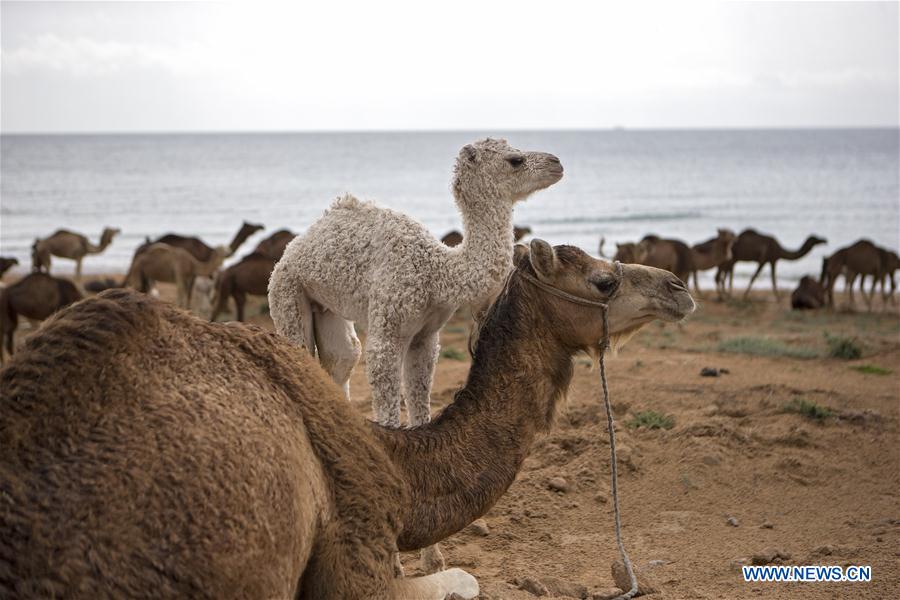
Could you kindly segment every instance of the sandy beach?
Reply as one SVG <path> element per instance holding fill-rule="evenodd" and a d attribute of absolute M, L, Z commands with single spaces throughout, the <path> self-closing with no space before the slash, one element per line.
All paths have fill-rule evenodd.
<path fill-rule="evenodd" d="M 716 302 L 708 290 L 697 313 L 681 325 L 650 324 L 607 363 L 619 445 L 621 507 L 625 542 L 633 560 L 660 589 L 657 598 L 887 598 L 900 584 L 900 437 L 898 431 L 900 376 L 900 321 L 896 312 L 791 312 L 785 294 L 777 304 L 770 293 L 760 292 L 749 301 Z M 579 358 L 568 401 L 551 433 L 538 441 L 514 485 L 484 517 L 488 532 L 467 529 L 441 543 L 449 566 L 463 567 L 479 579 L 483 598 L 533 599 L 528 579 L 559 597 L 588 597 L 614 585 L 609 566 L 617 558 L 609 486 L 609 447 L 597 370 L 585 356 Z M 744 583 L 738 566 L 774 550 L 786 558 L 776 558 L 772 564 L 872 565 L 872 582 L 832 584 Z M 468 319 L 458 313 L 444 329 L 432 397 L 434 413 L 450 402 L 468 373 Z M 370 394 L 362 363 L 351 379 L 352 402 L 361 415 L 371 417 Z M 829 339 L 849 341 L 863 352 L 859 359 L 831 357 Z M 248 322 L 271 329 L 264 298 L 251 299 Z M 671 420 L 669 429 L 638 426 L 638 417 L 648 420 L 648 410 Z M 418 553 L 402 556 L 408 575 L 419 572 Z M 552 478 L 563 478 L 567 492 L 551 489 Z M 718 377 L 700 376 L 705 366 L 720 370 Z M 163 298 L 175 295 L 171 286 L 162 285 Z"/>

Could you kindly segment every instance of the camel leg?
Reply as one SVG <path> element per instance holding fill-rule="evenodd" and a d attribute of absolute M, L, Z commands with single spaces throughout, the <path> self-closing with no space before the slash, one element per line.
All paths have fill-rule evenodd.
<path fill-rule="evenodd" d="M 367 374 L 372 390 L 372 400 L 375 419 L 379 424 L 394 428 L 400 428 L 400 414 L 401 396 L 400 373 L 402 365 L 402 351 L 404 344 L 400 337 L 399 322 L 381 314 L 374 314 L 369 316 L 369 330 L 366 344 Z"/>
<path fill-rule="evenodd" d="M 756 271 L 752 277 L 744 294 L 744 299 L 747 298 L 754 282 L 761 272 L 765 265 L 765 263 L 759 263 L 758 267 Z M 732 277 L 733 279 L 733 272 Z"/>
<path fill-rule="evenodd" d="M 315 357 L 314 317 L 310 300 L 301 283 L 288 276 L 281 277 L 271 277 L 268 297 L 271 316 L 275 325 L 276 332 L 283 336 L 296 345 L 306 348 Z"/>
<path fill-rule="evenodd" d="M 699 284 L 698 271 L 694 270 L 692 273 L 693 277 L 695 290 L 698 296 L 698 297 L 702 297 L 702 293 Z"/>
<path fill-rule="evenodd" d="M 80 284 L 82 276 L 82 263 L 83 257 L 76 258 L 76 266 L 75 281 Z"/>
<path fill-rule="evenodd" d="M 731 265 L 727 273 L 729 282 L 728 294 L 731 295 L 733 294 L 734 274 L 734 265 Z"/>
<path fill-rule="evenodd" d="M 876 286 L 878 282 L 878 278 L 873 274 L 872 282 L 869 295 L 868 296 L 867 303 L 869 312 L 872 312 L 874 300 L 876 292 Z"/>
<path fill-rule="evenodd" d="M 853 288 L 857 275 L 856 273 L 846 273 L 845 276 L 845 293 L 847 293 L 849 298 L 849 305 L 851 308 L 855 307 L 855 299 L 853 293 Z"/>
<path fill-rule="evenodd" d="M 776 266 L 776 262 L 774 261 L 770 263 L 771 269 L 771 276 L 773 292 L 777 302 L 780 298 L 779 292 L 777 287 Z"/>
<path fill-rule="evenodd" d="M 237 321 L 242 322 L 244 321 L 244 311 L 246 300 L 246 295 L 243 291 L 235 290 L 232 293 L 232 298 L 234 299 L 236 310 L 236 315 Z"/>
<path fill-rule="evenodd" d="M 349 401 L 349 379 L 361 355 L 361 345 L 352 322 L 346 320 L 332 311 L 326 310 L 315 310 L 314 324 L 315 342 L 321 364 L 338 386 L 342 388 L 345 396 Z"/>
<path fill-rule="evenodd" d="M 458 568 L 454 568 L 422 577 L 398 579 L 393 582 L 392 597 L 397 600 L 442 600 L 453 593 L 461 598 L 470 599 L 477 597 L 479 593 L 479 586 L 476 579 L 468 573 Z"/>

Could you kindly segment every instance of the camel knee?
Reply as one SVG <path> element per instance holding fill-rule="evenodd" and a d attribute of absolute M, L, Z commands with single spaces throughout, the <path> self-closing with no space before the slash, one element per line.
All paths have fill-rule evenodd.
<path fill-rule="evenodd" d="M 442 600 L 448 596 L 454 595 L 467 599 L 476 598 L 480 591 L 477 580 L 470 574 L 458 568 L 454 568 L 418 578 L 399 579 L 394 581 L 392 598 L 397 599 Z"/>

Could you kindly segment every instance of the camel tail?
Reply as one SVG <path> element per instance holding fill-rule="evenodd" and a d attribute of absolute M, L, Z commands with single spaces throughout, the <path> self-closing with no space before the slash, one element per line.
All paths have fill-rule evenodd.
<path fill-rule="evenodd" d="M 311 302 L 301 283 L 290 275 L 284 267 L 284 263 L 278 263 L 271 276 L 268 290 L 269 310 L 277 332 L 295 344 L 304 347 L 315 357 L 316 351 L 314 333 L 314 315 Z"/>

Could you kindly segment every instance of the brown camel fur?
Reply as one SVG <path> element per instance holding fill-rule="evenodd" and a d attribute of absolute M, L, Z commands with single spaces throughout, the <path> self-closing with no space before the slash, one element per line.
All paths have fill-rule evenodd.
<path fill-rule="evenodd" d="M 115 236 L 120 233 L 120 229 L 107 227 L 103 229 L 98 245 L 93 245 L 85 235 L 63 229 L 58 230 L 49 237 L 42 239 L 36 239 L 32 247 L 32 260 L 33 270 L 49 272 L 51 264 L 51 256 L 74 260 L 76 264 L 75 280 L 81 282 L 82 262 L 86 255 L 102 253 L 110 244 Z"/>
<path fill-rule="evenodd" d="M 729 282 L 729 294 L 733 291 L 734 266 L 736 262 L 745 261 L 758 263 L 758 268 L 752 277 L 743 298 L 747 298 L 754 282 L 766 264 L 770 265 L 773 292 L 777 300 L 780 296 L 777 286 L 776 266 L 777 260 L 796 260 L 808 254 L 816 245 L 828 243 L 825 239 L 812 235 L 806 239 L 800 249 L 793 251 L 785 250 L 774 237 L 760 233 L 752 229 L 747 229 L 739 234 L 732 247 L 732 259 L 720 266 L 716 275 L 717 286 L 724 288 L 726 277 Z"/>
<path fill-rule="evenodd" d="M 314 357 L 280 336 L 251 326 L 208 323 L 153 298 L 125 290 L 110 290 L 61 312 L 26 343 L 0 376 L 0 597 L 34 597 L 279 598 L 443 598 L 453 592 L 469 599 L 479 593 L 474 578 L 456 568 L 420 578 L 396 578 L 392 554 L 425 546 L 454 533 L 488 510 L 512 483 L 537 435 L 548 430 L 573 374 L 573 354 L 582 349 L 596 353 L 604 333 L 601 310 L 555 297 L 514 274 L 483 324 L 466 385 L 434 421 L 414 429 L 392 430 L 361 420 Z M 569 246 L 553 250 L 542 241 L 519 254 L 518 269 L 572 294 L 609 304 L 610 331 L 617 339 L 656 319 L 678 321 L 695 308 L 687 290 L 671 274 L 644 266 L 624 266 L 620 278 L 613 267 Z"/>
<path fill-rule="evenodd" d="M 826 290 L 827 303 L 830 308 L 834 306 L 833 292 L 837 279 L 842 274 L 845 278 L 845 290 L 848 294 L 849 304 L 851 308 L 855 306 L 855 299 L 853 293 L 853 287 L 857 276 L 861 276 L 860 291 L 870 310 L 872 309 L 872 303 L 876 281 L 881 279 L 883 273 L 882 258 L 882 250 L 866 239 L 861 239 L 853 244 L 837 251 L 823 261 L 823 265 L 820 282 Z M 872 292 L 867 298 L 862 282 L 866 275 L 873 276 Z"/>
<path fill-rule="evenodd" d="M 695 270 L 691 248 L 681 241 L 673 239 L 664 239 L 654 235 L 648 235 L 643 238 L 638 246 L 644 248 L 643 258 L 639 263 L 670 271 L 686 283 L 689 282 L 690 276 Z"/>
<path fill-rule="evenodd" d="M 151 244 L 162 243 L 187 250 L 197 261 L 206 262 L 212 259 L 215 249 L 196 237 L 188 237 L 177 234 L 166 234 L 153 241 L 149 240 L 139 247 L 135 254 L 143 253 Z M 232 256 L 245 240 L 258 231 L 265 229 L 262 224 L 252 224 L 245 221 L 228 246 L 228 253 L 226 258 Z"/>
<path fill-rule="evenodd" d="M 616 243 L 616 252 L 612 259 L 625 264 L 642 264 L 642 261 L 646 259 L 647 248 L 637 243 L 629 242 L 623 243 Z M 599 249 L 600 256 L 608 259 L 603 250 L 605 243 L 605 238 L 601 238 Z"/>
<path fill-rule="evenodd" d="M 152 289 L 155 282 L 175 283 L 177 290 L 177 305 L 189 309 L 195 280 L 199 276 L 211 277 L 221 266 L 229 250 L 224 247 L 216 247 L 208 261 L 198 261 L 188 250 L 163 243 L 155 243 L 136 253 L 125 279 L 124 285 L 132 287 L 146 293 Z"/>
<path fill-rule="evenodd" d="M 446 246 L 453 247 L 460 245 L 464 239 L 462 235 L 458 230 L 453 230 L 443 236 L 440 241 Z M 532 231 L 529 226 L 514 226 L 513 229 L 514 241 L 518 242 L 520 240 L 526 235 L 530 234 Z"/>
<path fill-rule="evenodd" d="M 220 272 L 216 280 L 210 320 L 215 321 L 219 314 L 226 309 L 229 297 L 234 300 L 236 308 L 236 321 L 244 321 L 244 308 L 247 294 L 253 295 L 266 296 L 268 289 L 268 282 L 276 262 L 272 257 L 260 252 L 255 251 L 237 263 Z"/>
<path fill-rule="evenodd" d="M 0 290 L 0 342 L 5 341 L 5 350 L 11 357 L 14 353 L 14 335 L 18 325 L 18 316 L 21 315 L 33 321 L 42 321 L 60 309 L 81 299 L 82 295 L 73 283 L 65 279 L 54 277 L 46 273 L 36 272 L 28 275 L 11 285 Z M 3 349 L 0 347 L 0 364 L 3 364 Z"/>
<path fill-rule="evenodd" d="M 270 257 L 276 262 L 281 259 L 286 247 L 290 242 L 297 235 L 285 228 L 274 233 L 270 236 L 260 242 L 252 253 L 260 253 Z"/>
<path fill-rule="evenodd" d="M 718 229 L 716 237 L 701 243 L 696 244 L 691 247 L 692 258 L 694 270 L 693 275 L 695 290 L 700 293 L 697 271 L 708 270 L 721 265 L 732 259 L 732 247 L 736 238 L 735 234 L 730 229 Z M 717 285 L 717 293 L 721 299 L 724 295 L 724 288 Z"/>
<path fill-rule="evenodd" d="M 12 257 L 0 257 L 0 277 L 2 277 L 8 270 L 14 266 L 19 264 L 18 258 Z"/>
<path fill-rule="evenodd" d="M 801 279 L 797 288 L 792 292 L 791 299 L 791 305 L 793 309 L 800 310 L 815 309 L 822 308 L 826 304 L 825 289 L 815 278 L 809 276 L 805 276 Z"/>
<path fill-rule="evenodd" d="M 900 267 L 900 257 L 896 252 L 878 247 L 881 255 L 882 273 L 880 279 L 883 301 L 886 306 L 889 300 L 892 305 L 896 305 L 895 291 L 896 287 L 895 273 Z M 890 293 L 886 288 L 886 281 L 890 281 Z"/>

